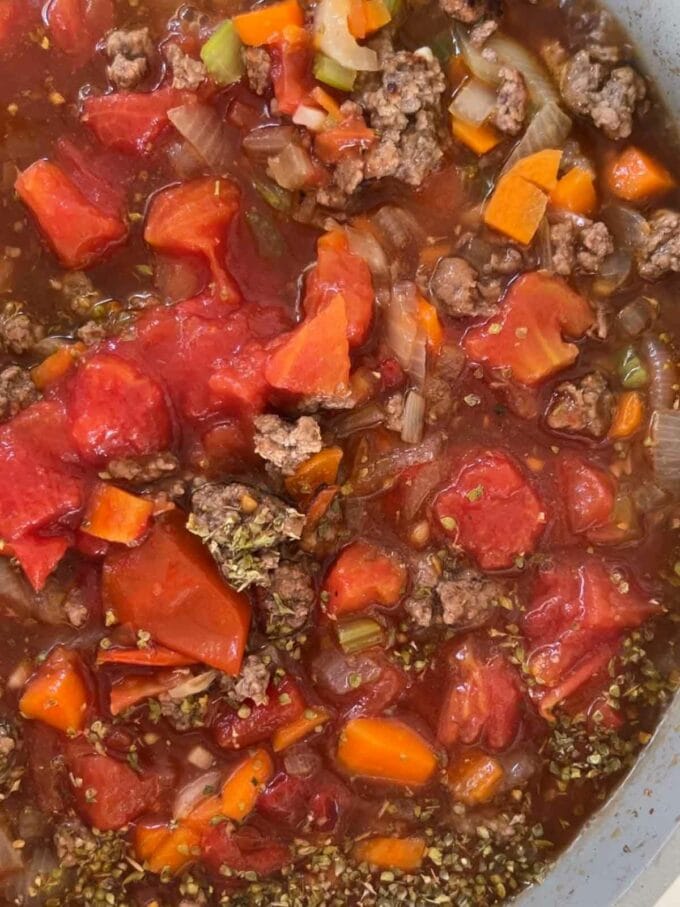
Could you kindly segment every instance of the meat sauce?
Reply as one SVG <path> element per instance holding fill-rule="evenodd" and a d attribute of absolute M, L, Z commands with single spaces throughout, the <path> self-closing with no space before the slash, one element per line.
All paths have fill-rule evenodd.
<path fill-rule="evenodd" d="M 0 221 L 0 602 L 4 619 L 0 658 L 0 900 L 9 905 L 292 905 L 494 904 L 536 882 L 633 763 L 677 687 L 678 490 L 680 485 L 675 297 L 680 287 L 680 217 L 673 128 L 618 25 L 592 2 L 455 0 L 411 6 L 403 0 L 319 0 L 317 4 L 85 0 L 0 0 L 0 103 L 2 202 Z"/>

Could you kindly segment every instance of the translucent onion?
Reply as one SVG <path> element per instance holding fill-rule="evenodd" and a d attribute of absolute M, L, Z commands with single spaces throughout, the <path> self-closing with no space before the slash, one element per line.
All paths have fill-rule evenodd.
<path fill-rule="evenodd" d="M 620 325 L 624 332 L 631 337 L 636 337 L 643 333 L 652 323 L 655 313 L 655 308 L 652 302 L 646 297 L 638 297 L 627 304 L 620 310 L 617 317 Z"/>
<path fill-rule="evenodd" d="M 365 431 L 382 423 L 385 419 L 385 413 L 381 406 L 375 402 L 370 402 L 365 406 L 352 411 L 347 415 L 342 417 L 334 426 L 334 432 L 339 438 L 343 438 L 357 431 Z"/>
<path fill-rule="evenodd" d="M 501 33 L 495 33 L 484 46 L 495 52 L 501 62 L 506 65 L 519 71 L 523 77 L 532 100 L 536 106 L 541 107 L 550 103 L 557 104 L 559 100 L 559 94 L 547 71 L 539 59 L 523 45 L 511 38 Z M 561 143 L 554 147 L 561 147 Z"/>
<path fill-rule="evenodd" d="M 242 145 L 245 152 L 251 157 L 264 160 L 279 153 L 295 139 L 295 129 L 291 126 L 275 126 L 261 126 L 252 130 L 243 138 Z"/>
<path fill-rule="evenodd" d="M 680 491 L 680 411 L 665 409 L 654 411 L 651 422 L 652 452 L 652 461 L 657 481 L 662 488 L 668 491 L 676 492 Z"/>
<path fill-rule="evenodd" d="M 648 394 L 649 403 L 652 410 L 660 410 L 668 408 L 672 405 L 674 398 L 674 387 L 677 383 L 678 378 L 676 366 L 669 346 L 661 341 L 657 336 L 647 335 L 642 342 L 642 350 L 647 362 L 650 379 Z"/>
<path fill-rule="evenodd" d="M 424 431 L 425 415 L 425 400 L 421 393 L 415 390 L 411 390 L 407 394 L 404 407 L 402 422 L 401 438 L 405 443 L 414 444 L 419 443 L 422 439 Z"/>
<path fill-rule="evenodd" d="M 168 695 L 174 699 L 180 700 L 192 695 L 196 695 L 206 690 L 213 682 L 217 676 L 217 670 L 208 670 L 197 675 L 193 675 L 168 691 Z"/>
<path fill-rule="evenodd" d="M 307 151 L 295 143 L 290 143 L 278 154 L 268 159 L 267 166 L 267 173 L 282 188 L 292 191 L 296 191 L 307 185 L 314 171 L 314 165 Z"/>
<path fill-rule="evenodd" d="M 405 277 L 413 275 L 418 267 L 420 252 L 426 241 L 426 234 L 414 216 L 408 211 L 396 205 L 384 205 L 371 216 L 371 224 L 376 233 L 376 237 L 382 246 L 390 263 L 390 269 L 393 277 Z"/>
<path fill-rule="evenodd" d="M 205 747 L 199 744 L 196 744 L 187 755 L 187 761 L 194 766 L 202 770 L 206 770 L 214 764 L 215 758 L 211 752 Z"/>
<path fill-rule="evenodd" d="M 535 115 L 526 130 L 523 136 L 505 163 L 504 172 L 514 165 L 517 161 L 527 156 L 548 148 L 559 148 L 563 146 L 572 128 L 572 121 L 555 102 L 547 102 Z"/>
<path fill-rule="evenodd" d="M 496 105 L 496 93 L 489 85 L 474 78 L 466 83 L 458 90 L 449 107 L 449 111 L 459 119 L 476 126 L 481 126 L 491 115 Z"/>
<path fill-rule="evenodd" d="M 486 58 L 482 53 L 480 49 L 472 45 L 468 31 L 461 25 L 456 25 L 454 29 L 457 43 L 466 66 L 475 77 L 483 82 L 496 85 L 500 80 L 500 64 Z"/>
<path fill-rule="evenodd" d="M 178 820 L 183 819 L 192 812 L 196 805 L 208 796 L 219 792 L 221 785 L 221 773 L 215 770 L 199 776 L 180 789 L 175 798 L 173 806 L 173 819 Z"/>
<path fill-rule="evenodd" d="M 307 747 L 295 747 L 285 751 L 283 759 L 285 769 L 288 774 L 298 777 L 310 777 L 316 773 L 322 766 L 322 760 L 320 755 L 313 750 Z"/>
<path fill-rule="evenodd" d="M 554 271 L 553 260 L 553 254 L 550 227 L 547 217 L 544 217 L 538 229 L 536 237 L 539 269 L 549 272 Z"/>
<path fill-rule="evenodd" d="M 379 67 L 378 56 L 375 50 L 359 45 L 348 29 L 348 20 L 351 5 L 350 0 L 320 0 L 316 8 L 314 22 L 314 41 L 317 49 L 344 67 L 361 71 L 377 71 Z"/>
<path fill-rule="evenodd" d="M 350 252 L 364 260 L 368 266 L 375 281 L 381 286 L 387 285 L 389 281 L 389 263 L 383 247 L 369 230 L 346 226 L 345 231 Z"/>
<path fill-rule="evenodd" d="M 192 147 L 200 158 L 213 170 L 219 170 L 225 165 L 228 156 L 227 152 L 228 144 L 225 126 L 214 108 L 206 104 L 192 103 L 168 110 L 168 117 L 178 131 Z"/>
<path fill-rule="evenodd" d="M 328 116 L 326 112 L 312 106 L 300 104 L 292 116 L 293 123 L 304 127 L 313 132 L 318 132 L 322 130 Z"/>
<path fill-rule="evenodd" d="M 647 221 L 641 213 L 633 208 L 623 205 L 612 204 L 605 207 L 602 212 L 601 217 L 613 235 L 618 245 L 624 247 L 629 251 L 635 251 L 649 234 L 649 226 Z"/>
<path fill-rule="evenodd" d="M 633 262 L 630 252 L 620 248 L 604 260 L 593 283 L 593 292 L 599 296 L 609 296 L 613 294 L 623 286 L 630 276 Z"/>

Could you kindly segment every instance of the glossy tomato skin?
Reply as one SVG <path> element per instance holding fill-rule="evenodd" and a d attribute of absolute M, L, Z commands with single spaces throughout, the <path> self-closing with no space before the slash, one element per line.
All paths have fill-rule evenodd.
<path fill-rule="evenodd" d="M 271 835 L 266 836 L 255 827 L 247 826 L 233 831 L 227 823 L 219 823 L 204 834 L 201 844 L 202 857 L 206 864 L 218 877 L 223 878 L 220 873 L 220 869 L 223 865 L 238 873 L 254 872 L 262 876 L 268 876 L 281 869 L 291 861 L 291 854 L 288 846 L 278 841 Z"/>
<path fill-rule="evenodd" d="M 613 478 L 601 469 L 576 454 L 565 454 L 561 459 L 559 465 L 559 478 L 569 526 L 573 533 L 582 534 L 602 527 L 610 521 L 615 499 L 615 488 Z"/>
<path fill-rule="evenodd" d="M 219 711 L 212 721 L 213 734 L 217 743 L 225 749 L 240 749 L 269 739 L 276 730 L 301 717 L 305 708 L 305 701 L 300 686 L 291 675 L 286 675 L 277 684 L 271 683 L 267 691 L 268 701 L 264 704 L 248 706 L 248 716 L 241 717 L 236 710 L 229 708 Z"/>
<path fill-rule="evenodd" d="M 147 155 L 151 153 L 156 142 L 170 126 L 168 111 L 196 100 L 194 94 L 170 88 L 162 88 L 149 93 L 121 92 L 108 95 L 88 97 L 84 102 L 82 119 L 88 126 L 104 147 L 133 155 Z"/>
<path fill-rule="evenodd" d="M 334 617 L 363 610 L 372 605 L 376 605 L 389 608 L 396 605 L 406 590 L 408 576 L 405 566 L 396 555 L 366 540 L 357 540 L 345 548 L 332 566 L 325 580 L 324 589 L 328 596 L 326 611 Z"/>
<path fill-rule="evenodd" d="M 342 248 L 326 248 L 322 246 L 319 250 L 316 264 L 307 278 L 304 306 L 307 314 L 314 314 L 336 295 L 342 295 L 347 308 L 348 330 L 348 339 L 351 347 L 358 347 L 367 339 L 373 318 L 374 294 L 371 273 L 365 261 Z"/>
<path fill-rule="evenodd" d="M 114 11 L 113 0 L 49 0 L 45 8 L 46 17 L 52 39 L 61 51 L 81 61 L 85 60 L 94 54 L 97 41 L 114 26 Z"/>
<path fill-rule="evenodd" d="M 466 455 L 460 463 L 451 485 L 438 494 L 433 504 L 433 517 L 439 529 L 475 558 L 483 570 L 497 570 L 512 567 L 516 558 L 533 553 L 547 521 L 546 508 L 529 480 L 504 451 L 492 450 Z"/>

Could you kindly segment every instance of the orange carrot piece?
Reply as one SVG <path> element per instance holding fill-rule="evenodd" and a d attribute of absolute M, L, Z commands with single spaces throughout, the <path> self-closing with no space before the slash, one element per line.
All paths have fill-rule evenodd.
<path fill-rule="evenodd" d="M 426 337 L 428 347 L 434 355 L 438 355 L 443 344 L 444 336 L 444 331 L 436 307 L 420 296 L 418 299 L 418 322 Z"/>
<path fill-rule="evenodd" d="M 490 227 L 525 245 L 531 243 L 546 212 L 548 200 L 548 196 L 534 184 L 512 171 L 500 179 L 484 211 L 484 222 Z"/>
<path fill-rule="evenodd" d="M 285 30 L 291 26 L 302 28 L 304 24 L 304 15 L 298 0 L 279 0 L 281 1 L 233 17 L 232 22 L 241 41 L 248 46 L 259 46 L 272 44 L 285 38 Z"/>
<path fill-rule="evenodd" d="M 60 646 L 55 648 L 27 683 L 19 703 L 19 709 L 24 718 L 39 721 L 65 733 L 70 733 L 83 730 L 89 699 L 80 658 L 75 652 Z"/>
<path fill-rule="evenodd" d="M 177 827 L 138 825 L 135 832 L 135 849 L 140 859 L 145 862 L 151 872 L 159 874 L 165 870 L 175 875 L 200 856 L 200 834 L 185 824 L 181 824 Z"/>
<path fill-rule="evenodd" d="M 272 745 L 275 752 L 280 752 L 303 739 L 327 722 L 330 717 L 328 710 L 321 708 L 308 708 L 300 718 L 278 729 L 272 739 Z"/>
<path fill-rule="evenodd" d="M 63 377 L 68 373 L 84 350 L 84 344 L 79 343 L 62 347 L 47 357 L 31 370 L 31 377 L 37 389 L 41 391 Z"/>
<path fill-rule="evenodd" d="M 95 489 L 91 496 L 80 528 L 86 533 L 106 541 L 129 545 L 139 540 L 147 530 L 154 507 L 153 501 L 134 495 L 112 485 L 100 483 Z"/>
<path fill-rule="evenodd" d="M 349 30 L 353 37 L 360 39 L 366 38 L 367 32 L 367 26 L 365 14 L 365 4 L 364 0 L 350 0 L 349 11 L 347 22 Z"/>
<path fill-rule="evenodd" d="M 391 14 L 383 0 L 364 0 L 364 19 L 366 31 L 364 35 L 368 36 L 379 30 L 391 21 Z"/>
<path fill-rule="evenodd" d="M 640 149 L 631 145 L 611 162 L 606 170 L 606 178 L 609 189 L 616 196 L 627 201 L 640 202 L 656 197 L 676 188 L 677 182 L 665 166 Z"/>
<path fill-rule="evenodd" d="M 490 801 L 496 795 L 504 776 L 503 769 L 498 760 L 480 750 L 474 749 L 463 753 L 456 759 L 450 762 L 447 772 L 448 784 L 453 795 L 454 799 L 468 806 L 476 806 Z"/>
<path fill-rule="evenodd" d="M 403 838 L 391 837 L 377 837 L 359 841 L 353 849 L 354 858 L 361 863 L 367 863 L 378 868 L 387 870 L 396 869 L 404 872 L 413 873 L 421 866 L 426 850 L 426 844 L 423 838 L 416 836 Z"/>
<path fill-rule="evenodd" d="M 337 756 L 340 764 L 349 774 L 384 780 L 408 786 L 425 784 L 431 779 L 437 767 L 437 759 L 434 749 L 414 730 L 399 720 L 392 718 L 353 718 L 346 723 L 340 735 Z"/>
<path fill-rule="evenodd" d="M 515 176 L 519 176 L 546 192 L 552 192 L 559 182 L 557 177 L 563 152 L 557 149 L 545 149 L 521 159 L 512 167 L 510 172 Z"/>
<path fill-rule="evenodd" d="M 183 820 L 183 823 L 198 832 L 202 832 L 206 830 L 213 824 L 213 820 L 223 816 L 222 807 L 222 798 L 220 794 L 214 794 L 200 801 Z"/>
<path fill-rule="evenodd" d="M 594 214 L 598 205 L 598 200 L 593 175 L 589 171 L 579 167 L 573 167 L 560 179 L 550 195 L 551 204 L 555 207 L 588 217 Z"/>
<path fill-rule="evenodd" d="M 348 247 L 347 235 L 344 230 L 340 228 L 336 228 L 324 233 L 317 241 L 317 250 L 328 249 L 335 251 L 347 251 Z"/>
<path fill-rule="evenodd" d="M 342 118 L 342 113 L 338 104 L 332 96 L 320 86 L 316 86 L 310 93 L 311 98 L 328 114 L 331 119 L 339 122 Z M 323 237 L 317 242 L 322 243 Z M 334 233 L 341 231 L 332 231 Z"/>
<path fill-rule="evenodd" d="M 636 391 L 626 391 L 619 396 L 615 413 L 608 436 L 612 440 L 618 440 L 630 437 L 641 427 L 644 413 L 644 403 L 641 395 Z"/>
<path fill-rule="evenodd" d="M 486 154 L 498 145 L 503 139 L 502 135 L 492 126 L 483 124 L 479 126 L 475 126 L 455 117 L 452 117 L 451 126 L 453 136 L 479 156 Z"/>
<path fill-rule="evenodd" d="M 334 446 L 324 449 L 313 455 L 296 469 L 295 473 L 285 480 L 286 489 L 290 494 L 298 497 L 313 494 L 324 485 L 333 485 L 336 481 L 343 454 L 342 448 Z"/>
<path fill-rule="evenodd" d="M 221 798 L 221 814 L 235 821 L 241 821 L 252 812 L 258 797 L 273 775 L 274 771 L 273 761 L 265 749 L 259 748 L 250 754 L 241 762 L 227 779 L 222 789 Z"/>

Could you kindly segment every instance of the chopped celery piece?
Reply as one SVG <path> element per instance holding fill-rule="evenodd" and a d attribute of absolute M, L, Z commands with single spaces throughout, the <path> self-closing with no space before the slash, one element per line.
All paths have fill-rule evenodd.
<path fill-rule="evenodd" d="M 382 0 L 393 21 L 397 17 L 401 10 L 402 6 L 402 0 Z"/>
<path fill-rule="evenodd" d="M 357 74 L 356 70 L 345 67 L 323 53 L 317 53 L 315 57 L 313 70 L 316 78 L 320 81 L 336 89 L 344 91 L 352 91 Z"/>
<path fill-rule="evenodd" d="M 638 389 L 646 386 L 649 381 L 649 376 L 647 370 L 638 355 L 632 347 L 625 348 L 619 357 L 618 372 L 622 385 L 627 389 Z"/>
<path fill-rule="evenodd" d="M 209 74 L 218 84 L 227 85 L 239 80 L 243 74 L 243 64 L 241 54 L 241 42 L 231 20 L 226 20 L 217 28 L 203 46 L 201 50 L 201 58 Z"/>
<path fill-rule="evenodd" d="M 270 181 L 257 178 L 253 180 L 253 186 L 258 193 L 269 206 L 283 213 L 289 213 L 292 206 L 293 200 L 291 192 Z"/>
<path fill-rule="evenodd" d="M 375 620 L 368 618 L 362 618 L 339 623 L 337 629 L 338 639 L 341 647 L 346 654 L 353 654 L 375 646 L 384 644 L 385 639 L 383 627 Z"/>

